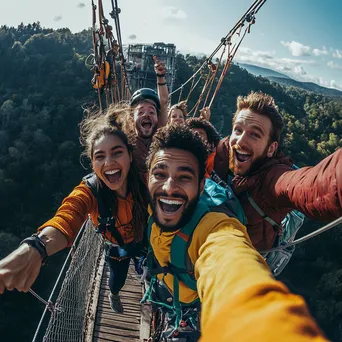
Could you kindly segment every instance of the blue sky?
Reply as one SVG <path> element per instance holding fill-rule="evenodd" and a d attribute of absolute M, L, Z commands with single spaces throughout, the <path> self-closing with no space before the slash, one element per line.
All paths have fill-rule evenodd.
<path fill-rule="evenodd" d="M 268 0 L 259 12 L 251 32 L 243 42 L 236 57 L 236 61 L 249 63 L 271 68 L 284 73 L 298 80 L 309 81 L 342 90 L 342 23 L 341 19 L 342 9 L 342 0 Z M 181 53 L 202 53 L 209 54 L 217 45 L 254 0 L 215 0 L 209 1 L 193 0 L 118 0 L 122 12 L 120 16 L 123 43 L 150 43 L 160 41 L 175 44 Z M 35 21 L 40 21 L 43 26 L 55 28 L 69 27 L 74 33 L 91 26 L 91 1 L 77 0 L 29 0 L 1 0 L 0 24 L 16 26 L 22 21 L 26 24 Z M 103 0 L 106 14 L 110 11 L 111 0 Z"/>

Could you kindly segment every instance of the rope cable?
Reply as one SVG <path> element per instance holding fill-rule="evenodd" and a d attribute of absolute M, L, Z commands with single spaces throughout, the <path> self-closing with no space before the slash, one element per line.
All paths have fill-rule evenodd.
<path fill-rule="evenodd" d="M 298 244 L 308 240 L 329 230 L 332 228 L 336 227 L 337 225 L 342 224 L 342 216 L 324 226 L 319 229 L 300 238 L 284 245 L 279 246 L 268 250 L 259 252 L 260 253 L 267 253 L 275 251 L 279 251 L 287 248 L 293 246 L 298 245 Z"/>

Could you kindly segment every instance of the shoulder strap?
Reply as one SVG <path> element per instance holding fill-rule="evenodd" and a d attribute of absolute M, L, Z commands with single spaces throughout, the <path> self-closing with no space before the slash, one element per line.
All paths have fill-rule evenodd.
<path fill-rule="evenodd" d="M 110 198 L 110 190 L 104 186 L 100 186 L 98 179 L 95 173 L 91 173 L 83 178 L 88 186 L 91 190 L 98 203 L 98 210 L 99 214 L 98 221 L 99 223 L 96 232 L 100 233 L 104 236 L 108 229 L 117 242 L 120 247 L 124 247 L 125 245 L 124 241 L 121 235 L 115 226 L 115 221 L 113 217 L 112 208 L 112 204 Z"/>
<path fill-rule="evenodd" d="M 261 217 L 271 224 L 275 231 L 280 232 L 281 232 L 282 228 L 283 225 L 276 222 L 265 213 L 258 205 L 250 195 L 248 191 L 246 193 L 248 201 L 252 206 L 258 213 Z M 293 164 L 292 167 L 294 170 L 298 170 L 299 168 L 297 165 Z M 300 217 L 304 215 L 300 213 Z"/>
<path fill-rule="evenodd" d="M 240 202 L 234 193 L 230 185 L 231 181 L 228 175 L 228 184 L 224 181 L 213 171 L 210 179 L 206 179 L 205 190 L 201 197 L 205 200 L 212 211 L 217 212 L 222 212 L 226 214 L 230 217 L 236 218 L 244 225 L 246 225 L 247 221 L 245 214 Z"/>
<path fill-rule="evenodd" d="M 174 237 L 171 244 L 171 263 L 175 268 L 188 271 L 179 273 L 179 278 L 190 288 L 195 291 L 197 291 L 197 282 L 193 274 L 194 272 L 194 266 L 191 261 L 188 251 L 189 245 L 190 245 L 193 233 L 199 222 L 205 214 L 209 212 L 210 208 L 206 204 L 199 201 L 197 205 L 194 213 L 190 222 L 181 229 Z"/>
<path fill-rule="evenodd" d="M 249 202 L 252 206 L 258 213 L 262 218 L 271 224 L 274 230 L 278 232 L 281 231 L 281 225 L 280 225 L 272 219 L 266 214 L 264 212 L 257 204 L 254 200 L 250 195 L 249 192 L 246 192 L 247 198 Z"/>

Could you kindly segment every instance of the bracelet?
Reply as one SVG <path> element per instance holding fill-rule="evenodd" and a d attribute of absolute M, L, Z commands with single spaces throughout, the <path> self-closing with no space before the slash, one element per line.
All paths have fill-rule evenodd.
<path fill-rule="evenodd" d="M 161 83 L 158 82 L 157 84 L 160 86 L 163 86 L 167 84 L 167 82 Z"/>
<path fill-rule="evenodd" d="M 43 265 L 46 261 L 48 257 L 46 249 L 46 245 L 44 243 L 39 237 L 37 234 L 33 234 L 32 236 L 24 239 L 19 245 L 19 246 L 23 244 L 24 243 L 26 243 L 31 246 L 37 249 L 42 258 L 42 263 Z"/>
<path fill-rule="evenodd" d="M 156 73 L 156 76 L 159 78 L 165 77 L 166 74 L 164 73 L 165 74 L 160 74 Z"/>

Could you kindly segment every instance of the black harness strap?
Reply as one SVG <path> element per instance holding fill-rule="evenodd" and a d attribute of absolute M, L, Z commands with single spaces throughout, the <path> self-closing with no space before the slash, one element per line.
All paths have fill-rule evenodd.
<path fill-rule="evenodd" d="M 101 234 L 104 236 L 107 230 L 109 231 L 115 239 L 121 248 L 125 246 L 124 240 L 115 225 L 115 221 L 113 217 L 112 208 L 111 194 L 110 190 L 105 186 L 100 186 L 99 182 L 95 174 L 93 173 L 84 177 L 85 182 L 91 190 L 93 194 L 97 200 L 98 204 L 98 209 L 99 215 L 98 219 L 99 223 L 96 232 Z"/>

